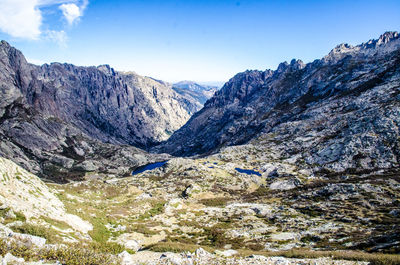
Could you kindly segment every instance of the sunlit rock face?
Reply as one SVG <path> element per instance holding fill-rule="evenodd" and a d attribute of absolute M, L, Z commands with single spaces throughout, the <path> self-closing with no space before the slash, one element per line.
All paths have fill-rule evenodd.
<path fill-rule="evenodd" d="M 369 41 L 357 46 L 342 44 L 338 46 L 322 59 L 306 64 L 299 60 L 293 60 L 289 63 L 281 63 L 276 71 L 246 71 L 235 76 L 205 104 L 204 108 L 193 116 L 186 125 L 173 134 L 169 140 L 154 150 L 178 155 L 190 155 L 214 152 L 225 146 L 249 143 L 258 143 L 260 139 L 272 148 L 279 149 L 285 159 L 301 160 L 310 165 L 322 165 L 338 171 L 350 168 L 388 168 L 398 165 L 399 150 L 400 96 L 400 39 L 397 32 L 387 32 L 378 39 Z M 264 135 L 274 136 L 266 143 Z"/>
<path fill-rule="evenodd" d="M 31 171 L 52 178 L 59 174 L 71 177 L 81 176 L 81 172 L 92 171 L 128 172 L 130 167 L 135 167 L 144 162 L 153 162 L 143 158 L 143 152 L 132 147 L 118 147 L 114 145 L 128 145 L 144 148 L 166 139 L 187 121 L 190 115 L 188 106 L 180 95 L 173 90 L 170 84 L 132 73 L 120 73 L 106 65 L 95 67 L 80 67 L 68 64 L 53 63 L 40 66 L 29 64 L 21 52 L 2 41 L 0 45 L 0 155 L 12 159 Z M 114 158 L 115 154 L 121 152 L 126 154 Z M 133 158 L 135 154 L 140 154 L 141 159 Z"/>

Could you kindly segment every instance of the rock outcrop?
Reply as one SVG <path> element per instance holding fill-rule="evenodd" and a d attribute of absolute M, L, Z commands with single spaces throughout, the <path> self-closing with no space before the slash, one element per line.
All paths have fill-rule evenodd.
<path fill-rule="evenodd" d="M 4 218 L 13 219 L 18 219 L 14 211 L 25 217 L 27 221 L 33 220 L 36 221 L 45 218 L 67 223 L 70 226 L 77 231 L 85 233 L 93 229 L 92 225 L 88 222 L 83 220 L 78 216 L 67 213 L 64 205 L 57 197 L 54 191 L 47 186 L 36 176 L 28 172 L 11 161 L 0 157 L 0 196 L 1 212 L 7 212 L 4 217 L 0 217 L 4 224 Z"/>
<path fill-rule="evenodd" d="M 171 89 L 171 85 L 161 81 L 131 73 L 118 72 L 107 65 L 95 67 L 80 67 L 69 64 L 54 63 L 37 66 L 27 63 L 21 52 L 2 41 L 0 47 L 1 77 L 1 84 L 2 99 L 0 105 L 2 114 L 6 111 L 6 107 L 18 100 L 46 117 L 56 117 L 77 127 L 91 137 L 106 142 L 121 144 L 128 144 L 140 147 L 144 147 L 168 138 L 171 133 L 183 125 L 190 116 L 184 106 L 179 101 L 182 97 Z"/>
<path fill-rule="evenodd" d="M 140 150 L 126 145 L 145 148 L 167 138 L 187 121 L 190 115 L 190 106 L 185 104 L 184 98 L 174 91 L 170 84 L 132 73 L 124 73 L 118 72 L 106 65 L 95 67 L 80 67 L 68 64 L 53 63 L 49 65 L 36 66 L 28 63 L 21 52 L 2 40 L 0 47 L 0 155 L 11 159 L 30 171 L 48 179 L 62 180 L 81 177 L 88 171 L 125 174 L 132 168 L 157 160 L 157 156 L 150 156 Z"/>
<path fill-rule="evenodd" d="M 350 168 L 387 168 L 398 166 L 400 152 L 399 140 L 400 106 L 399 102 L 400 68 L 400 38 L 397 32 L 387 32 L 378 39 L 356 46 L 344 44 L 338 46 L 322 59 L 306 64 L 298 60 L 293 60 L 289 63 L 281 63 L 276 71 L 247 71 L 236 75 L 205 104 L 204 108 L 193 116 L 186 125 L 173 134 L 169 140 L 154 150 L 177 155 L 190 155 L 214 152 L 225 146 L 242 144 L 250 142 L 257 144 L 257 138 L 267 135 L 271 138 L 268 143 L 271 147 L 280 149 L 285 159 L 291 158 L 301 160 L 310 165 L 318 165 L 341 171 Z"/>

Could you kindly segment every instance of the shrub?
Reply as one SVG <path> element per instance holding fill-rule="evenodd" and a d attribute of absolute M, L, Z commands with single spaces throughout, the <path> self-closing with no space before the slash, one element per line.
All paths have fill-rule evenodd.
<path fill-rule="evenodd" d="M 203 199 L 199 201 L 202 204 L 208 207 L 221 207 L 226 206 L 228 199 L 226 198 L 219 197 L 215 198 Z"/>

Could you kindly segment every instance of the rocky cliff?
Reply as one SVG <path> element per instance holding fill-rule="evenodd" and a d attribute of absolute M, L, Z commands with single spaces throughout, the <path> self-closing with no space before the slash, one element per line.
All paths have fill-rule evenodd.
<path fill-rule="evenodd" d="M 90 136 L 105 142 L 134 145 L 143 147 L 168 138 L 171 133 L 183 125 L 189 117 L 188 112 L 180 102 L 181 96 L 173 91 L 170 84 L 161 81 L 131 73 L 124 73 L 118 72 L 106 65 L 95 67 L 80 67 L 68 64 L 55 63 L 38 66 L 28 64 L 22 54 L 7 43 L 3 41 L 0 48 L 1 62 L 1 86 L 4 96 L 0 106 L 5 107 L 19 98 L 35 110 L 47 117 L 54 116 L 77 126 Z"/>
<path fill-rule="evenodd" d="M 168 152 L 175 155 L 192 155 L 213 152 L 224 146 L 243 144 L 269 136 L 268 145 L 280 149 L 283 157 L 296 159 L 310 165 L 314 164 L 338 170 L 357 167 L 366 168 L 386 168 L 397 166 L 400 152 L 399 141 L 400 106 L 399 102 L 400 72 L 400 39 L 397 32 L 387 32 L 378 38 L 356 46 L 344 44 L 338 46 L 322 59 L 306 64 L 299 60 L 293 60 L 289 63 L 281 63 L 275 71 L 246 71 L 235 76 L 205 104 L 204 108 L 193 116 L 186 125 L 172 135 L 168 141 L 155 150 Z"/>
<path fill-rule="evenodd" d="M 27 63 L 21 52 L 12 47 L 3 40 L 0 45 L 0 155 L 12 159 L 31 171 L 50 178 L 68 178 L 82 175 L 82 172 L 93 171 L 118 172 L 125 171 L 142 163 L 148 162 L 144 152 L 132 147 L 122 147 L 118 145 L 131 145 L 143 148 L 168 138 L 170 134 L 184 124 L 189 117 L 189 106 L 185 104 L 182 97 L 172 89 L 170 84 L 132 73 L 119 73 L 106 65 L 95 67 L 80 67 L 68 64 L 55 63 L 38 66 Z M 140 155 L 140 159 L 133 156 Z"/>

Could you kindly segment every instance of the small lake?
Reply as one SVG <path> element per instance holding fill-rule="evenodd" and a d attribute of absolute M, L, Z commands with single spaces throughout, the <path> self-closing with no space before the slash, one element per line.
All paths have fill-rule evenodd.
<path fill-rule="evenodd" d="M 135 175 L 141 173 L 148 170 L 152 170 L 161 167 L 167 163 L 169 161 L 161 161 L 163 162 L 158 162 L 150 164 L 148 164 L 144 166 L 142 166 L 131 172 L 133 173 L 130 174 Z"/>
<path fill-rule="evenodd" d="M 234 169 L 240 173 L 244 173 L 250 175 L 255 174 L 253 175 L 262 176 L 259 172 L 252 170 L 246 169 L 236 168 Z"/>

